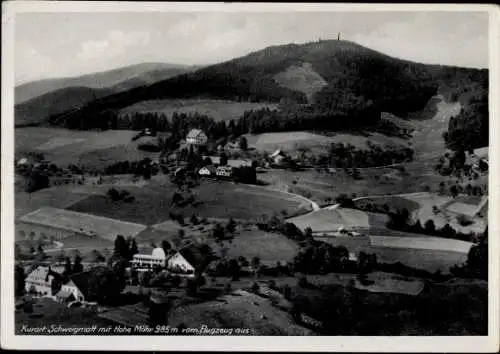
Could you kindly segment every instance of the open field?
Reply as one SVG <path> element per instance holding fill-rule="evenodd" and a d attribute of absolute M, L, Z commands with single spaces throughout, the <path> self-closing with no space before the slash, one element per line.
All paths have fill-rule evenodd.
<path fill-rule="evenodd" d="M 47 160 L 59 166 L 66 166 L 69 164 L 82 164 L 88 167 L 95 168 L 106 166 L 117 161 L 128 160 L 139 160 L 145 157 L 155 158 L 159 154 L 141 151 L 137 149 L 138 143 L 132 142 L 132 138 L 137 132 L 129 130 L 85 131 L 71 130 L 59 128 L 27 127 L 15 129 L 15 154 L 17 158 L 21 156 L 26 152 L 35 151 L 43 153 Z"/>
<path fill-rule="evenodd" d="M 303 92 L 306 96 L 309 102 L 313 102 L 313 97 L 316 92 L 320 91 L 323 87 L 329 85 L 314 69 L 310 63 L 302 63 L 302 66 L 294 65 L 290 66 L 284 71 L 275 75 L 274 80 L 281 86 L 296 91 Z"/>
<path fill-rule="evenodd" d="M 459 240 L 434 237 L 416 237 L 408 238 L 410 237 L 378 236 L 369 236 L 370 238 L 371 246 L 375 247 L 394 248 L 415 249 L 419 249 L 449 251 L 467 254 L 472 244 L 472 243 Z"/>
<path fill-rule="evenodd" d="M 83 213 L 49 207 L 44 207 L 21 217 L 20 221 L 27 223 L 32 223 L 40 225 L 45 225 L 51 227 L 55 227 L 75 232 L 94 232 L 97 238 L 101 237 L 113 241 L 117 235 L 122 235 L 126 236 L 130 235 L 134 236 L 146 228 L 146 226 L 139 224 Z"/>
<path fill-rule="evenodd" d="M 461 104 L 458 102 L 446 102 L 443 97 L 439 95 L 433 98 L 423 110 L 414 114 L 410 118 L 418 120 L 419 126 L 415 129 L 412 140 L 412 145 L 415 152 L 415 159 L 419 161 L 423 161 L 436 158 L 442 155 L 446 150 L 442 133 L 448 129 L 448 125 L 450 118 L 457 115 L 461 110 Z"/>
<path fill-rule="evenodd" d="M 107 239 L 100 237 L 93 238 L 87 237 L 80 235 L 73 235 L 68 237 L 61 241 L 63 244 L 63 248 L 73 248 L 77 249 L 84 248 L 91 248 L 95 249 L 110 248 L 112 249 L 114 245 L 114 239 Z"/>
<path fill-rule="evenodd" d="M 253 257 L 258 257 L 261 261 L 270 262 L 274 264 L 278 261 L 282 263 L 292 261 L 299 249 L 298 245 L 293 241 L 280 234 L 263 232 L 258 230 L 254 230 L 244 231 L 236 236 L 231 242 L 225 241 L 223 247 L 227 248 L 227 259 L 243 256 L 250 262 Z"/>
<path fill-rule="evenodd" d="M 344 246 L 351 252 L 357 252 L 376 253 L 378 262 L 389 263 L 393 263 L 400 262 L 405 265 L 416 268 L 426 270 L 430 272 L 440 271 L 444 273 L 448 273 L 450 267 L 465 262 L 467 258 L 467 254 L 468 250 L 465 244 L 458 240 L 421 237 L 413 242 L 414 238 L 402 237 L 398 238 L 393 236 L 387 237 L 379 236 L 349 237 L 315 236 L 315 239 L 328 243 L 334 246 Z"/>
<path fill-rule="evenodd" d="M 288 222 L 292 222 L 298 227 L 303 230 L 308 227 L 311 227 L 313 232 L 317 233 L 328 232 L 336 232 L 341 225 L 348 229 L 368 229 L 372 227 L 377 228 L 384 228 L 388 219 L 386 215 L 366 212 L 360 210 L 337 207 L 337 208 L 332 210 L 324 209 L 288 219 Z"/>
<path fill-rule="evenodd" d="M 288 132 L 266 133 L 253 135 L 251 134 L 246 134 L 249 146 L 256 148 L 256 149 L 271 152 L 280 149 L 288 153 L 303 148 L 309 149 L 313 152 L 324 152 L 329 148 L 332 143 L 340 143 L 353 145 L 359 149 L 368 149 L 367 143 L 370 142 L 380 146 L 407 147 L 409 143 L 403 139 L 395 137 L 391 137 L 378 133 L 371 133 L 366 136 L 346 133 L 335 133 L 321 134 L 303 131 L 297 131 L 295 132 Z"/>
<path fill-rule="evenodd" d="M 420 193 L 417 195 L 405 196 L 405 198 L 421 204 L 419 208 L 415 210 L 412 216 L 414 221 L 419 220 L 423 226 L 427 220 L 432 220 L 437 228 L 441 228 L 446 224 L 448 224 L 457 231 L 466 233 L 470 232 L 474 232 L 478 233 L 483 232 L 486 225 L 486 220 L 475 215 L 479 210 L 479 205 L 475 205 L 461 202 L 462 197 L 454 199 L 449 196 L 441 196 L 437 194 L 429 193 Z M 458 223 L 457 218 L 459 214 L 468 215 L 473 223 L 467 226 L 463 226 Z M 465 197 L 463 200 L 470 202 L 476 202 L 479 200 L 475 197 L 471 198 Z M 435 205 L 440 211 L 436 214 L 433 209 Z"/>
<path fill-rule="evenodd" d="M 393 274 L 381 272 L 375 272 L 368 274 L 367 279 L 375 282 L 373 283 L 375 284 L 367 285 L 362 284 L 356 279 L 355 287 L 360 290 L 365 290 L 369 292 L 382 293 L 396 293 L 415 296 L 421 293 L 424 289 L 425 285 L 424 281 L 415 279 L 401 279 Z"/>
<path fill-rule="evenodd" d="M 14 195 L 15 209 L 15 216 L 16 220 L 26 214 L 42 207 L 67 208 L 65 207 L 80 200 L 86 198 L 87 194 L 75 191 L 72 186 L 66 185 L 68 186 L 59 186 L 40 190 L 33 193 L 27 193 L 16 188 Z"/>
<path fill-rule="evenodd" d="M 446 180 L 446 178 L 435 174 L 430 167 L 420 163 L 405 164 L 408 173 L 402 173 L 392 167 L 359 169 L 362 179 L 356 181 L 342 169 L 337 169 L 333 172 L 320 172 L 315 170 L 295 171 L 276 169 L 268 170 L 258 175 L 259 179 L 274 189 L 288 191 L 307 197 L 321 205 L 326 205 L 334 203 L 334 199 L 341 194 L 355 195 L 355 197 L 406 193 L 421 192 L 426 186 L 432 191 L 438 191 L 440 182 Z"/>
<path fill-rule="evenodd" d="M 73 210 L 133 222 L 151 225 L 166 221 L 169 217 L 169 212 L 182 212 L 186 218 L 194 213 L 201 217 L 228 218 L 232 217 L 236 219 L 257 220 L 263 215 L 268 215 L 285 210 L 289 215 L 305 207 L 304 201 L 296 197 L 276 191 L 269 191 L 247 185 L 222 182 L 205 182 L 191 191 L 199 202 L 180 208 L 170 204 L 176 188 L 168 183 L 164 186 L 158 185 L 151 185 L 140 188 L 132 187 L 125 188 L 136 198 L 133 203 L 114 203 L 105 196 L 95 195 L 74 204 L 69 208 Z M 101 188 L 93 188 L 96 192 L 100 191 L 105 194 L 109 186 L 101 186 Z M 310 209 L 309 204 L 305 210 Z M 241 201 L 239 204 L 234 201 Z"/>
<path fill-rule="evenodd" d="M 137 113 L 164 113 L 170 119 L 174 112 L 181 113 L 198 113 L 210 116 L 217 121 L 223 121 L 240 118 L 245 111 L 266 108 L 275 109 L 278 104 L 266 103 L 238 102 L 225 100 L 203 99 L 164 99 L 160 100 L 143 101 L 127 107 L 120 111 L 121 115 Z"/>

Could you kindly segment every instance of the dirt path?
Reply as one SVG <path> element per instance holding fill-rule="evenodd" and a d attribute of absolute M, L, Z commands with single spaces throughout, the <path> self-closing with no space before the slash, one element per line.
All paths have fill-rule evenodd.
<path fill-rule="evenodd" d="M 315 202 L 303 196 L 287 191 L 277 188 L 271 188 L 263 186 L 249 185 L 246 186 L 251 186 L 252 188 L 256 188 L 260 189 L 265 190 L 279 191 L 280 192 L 294 197 L 298 199 L 302 200 L 308 204 L 310 204 L 313 211 L 316 211 L 321 209 L 321 207 Z"/>

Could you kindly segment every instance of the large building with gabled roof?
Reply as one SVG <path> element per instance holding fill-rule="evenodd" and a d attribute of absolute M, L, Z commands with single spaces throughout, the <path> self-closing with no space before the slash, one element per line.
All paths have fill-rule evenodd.
<path fill-rule="evenodd" d="M 186 143 L 190 145 L 202 146 L 207 144 L 208 139 L 207 135 L 201 130 L 199 129 L 192 129 L 188 134 L 186 138 Z"/>

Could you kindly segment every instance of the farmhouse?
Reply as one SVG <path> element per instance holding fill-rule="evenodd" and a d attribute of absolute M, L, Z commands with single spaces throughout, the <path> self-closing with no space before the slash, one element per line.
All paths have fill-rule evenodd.
<path fill-rule="evenodd" d="M 214 176 L 216 173 L 216 168 L 210 165 L 209 165 L 201 168 L 198 172 L 199 175 L 202 176 Z"/>
<path fill-rule="evenodd" d="M 202 130 L 198 129 L 192 129 L 188 134 L 186 138 L 186 143 L 190 145 L 202 146 L 206 144 L 208 140 L 207 136 L 206 135 Z"/>
<path fill-rule="evenodd" d="M 56 295 L 56 299 L 62 302 L 79 301 L 81 302 L 86 301 L 89 295 L 89 281 L 90 271 L 86 271 L 71 275 L 68 282 L 62 285 L 60 291 Z"/>
<path fill-rule="evenodd" d="M 145 225 L 117 220 L 109 218 L 49 207 L 43 207 L 20 218 L 19 222 L 15 227 L 21 239 L 26 239 L 33 240 L 54 238 L 56 240 L 61 240 L 74 235 L 92 238 L 100 237 L 106 239 L 114 241 L 117 235 L 131 236 L 134 237 L 146 228 Z"/>
<path fill-rule="evenodd" d="M 228 178 L 232 177 L 233 173 L 233 168 L 230 166 L 218 166 L 216 170 L 216 175 L 219 177 L 224 177 Z"/>
<path fill-rule="evenodd" d="M 166 261 L 167 256 L 162 248 L 155 248 L 151 255 L 143 254 L 135 254 L 131 263 L 132 268 L 145 270 L 152 269 L 156 267 L 165 267 Z"/>
<path fill-rule="evenodd" d="M 52 283 L 54 276 L 50 274 L 50 267 L 43 266 L 39 266 L 31 272 L 27 277 L 25 281 L 25 288 L 26 292 L 31 293 L 38 293 L 42 295 L 51 295 L 52 289 Z"/>
<path fill-rule="evenodd" d="M 17 163 L 18 166 L 27 165 L 29 165 L 29 162 L 27 158 L 23 157 L 24 158 L 20 158 Z"/>
<path fill-rule="evenodd" d="M 168 271 L 177 275 L 182 276 L 189 277 L 193 277 L 198 274 L 202 274 L 205 269 L 211 260 L 207 257 L 203 255 L 197 247 L 193 245 L 187 247 L 180 250 L 167 260 L 167 267 Z"/>
<path fill-rule="evenodd" d="M 277 149 L 275 152 L 268 156 L 273 160 L 273 161 L 275 164 L 280 165 L 286 162 L 287 158 L 286 154 L 281 150 Z"/>

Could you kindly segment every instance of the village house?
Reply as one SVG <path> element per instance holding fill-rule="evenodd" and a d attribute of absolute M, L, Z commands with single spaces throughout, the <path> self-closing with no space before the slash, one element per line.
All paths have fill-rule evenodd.
<path fill-rule="evenodd" d="M 194 129 L 190 131 L 186 137 L 186 143 L 190 145 L 201 146 L 205 145 L 207 143 L 208 139 L 206 135 L 202 130 L 198 129 Z"/>
<path fill-rule="evenodd" d="M 287 158 L 286 154 L 281 150 L 279 149 L 269 156 L 273 161 L 275 164 L 280 165 L 284 164 L 286 162 Z"/>
<path fill-rule="evenodd" d="M 43 296 L 48 296 L 52 295 L 52 283 L 54 276 L 50 274 L 50 267 L 44 266 L 39 266 L 31 272 L 25 279 L 25 291 L 28 293 L 35 293 L 39 294 Z"/>
<path fill-rule="evenodd" d="M 210 165 L 206 166 L 205 166 L 199 169 L 198 174 L 201 176 L 207 176 L 205 177 L 215 176 L 216 174 L 216 169 L 214 166 Z"/>
<path fill-rule="evenodd" d="M 17 166 L 26 166 L 30 164 L 28 159 L 25 157 L 23 157 L 19 159 L 17 163 Z"/>
<path fill-rule="evenodd" d="M 218 166 L 216 170 L 216 175 L 219 177 L 228 178 L 232 177 L 233 173 L 233 167 L 229 166 Z"/>
<path fill-rule="evenodd" d="M 197 275 L 201 275 L 212 260 L 208 257 L 203 255 L 199 248 L 193 245 L 189 245 L 175 253 L 173 256 L 168 259 L 167 264 L 167 269 L 170 273 L 181 276 L 186 277 L 194 277 Z"/>
<path fill-rule="evenodd" d="M 66 302 L 77 301 L 82 302 L 86 301 L 89 295 L 89 287 L 88 283 L 90 271 L 85 271 L 70 276 L 69 281 L 62 285 L 60 291 L 55 295 L 57 300 L 62 302 Z"/>
<path fill-rule="evenodd" d="M 153 250 L 151 255 L 143 254 L 135 254 L 131 261 L 131 265 L 133 269 L 140 270 L 149 270 L 158 267 L 165 268 L 167 256 L 162 248 L 158 247 Z"/>

